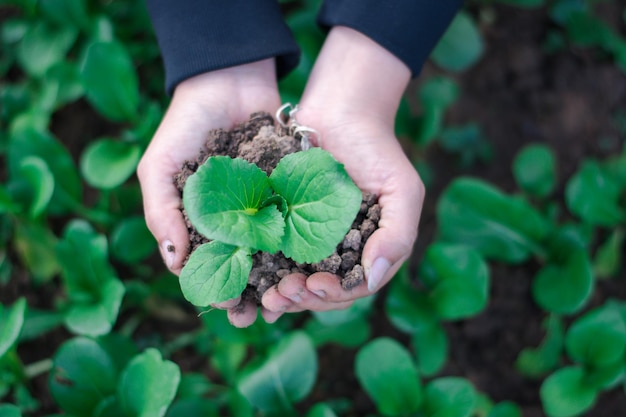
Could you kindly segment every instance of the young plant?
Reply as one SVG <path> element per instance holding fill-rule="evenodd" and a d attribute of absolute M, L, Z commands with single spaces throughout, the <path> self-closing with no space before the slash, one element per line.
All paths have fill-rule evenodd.
<path fill-rule="evenodd" d="M 183 203 L 190 221 L 201 234 L 212 241 L 197 248 L 190 256 L 180 275 L 181 289 L 186 299 L 195 305 L 203 307 L 239 296 L 245 287 L 252 267 L 251 255 L 258 251 L 273 253 L 279 252 L 299 263 L 315 263 L 330 255 L 349 229 L 360 207 L 362 196 L 360 190 L 352 181 L 341 164 L 323 149 L 314 148 L 309 150 L 288 155 L 280 161 L 269 177 L 257 166 L 243 160 L 220 156 L 211 157 L 187 180 L 183 193 Z"/>

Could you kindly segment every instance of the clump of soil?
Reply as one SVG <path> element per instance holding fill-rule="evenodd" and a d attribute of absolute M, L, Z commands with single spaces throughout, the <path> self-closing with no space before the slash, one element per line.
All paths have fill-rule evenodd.
<path fill-rule="evenodd" d="M 343 289 L 349 290 L 364 282 L 364 269 L 361 263 L 361 254 L 366 241 L 377 228 L 380 217 L 380 207 L 374 194 L 364 193 L 360 210 L 344 239 L 337 246 L 333 254 L 315 264 L 301 264 L 287 258 L 280 252 L 273 254 L 259 252 L 253 255 L 253 266 L 249 277 L 248 284 L 242 295 L 242 300 L 252 299 L 259 305 L 263 294 L 287 275 L 293 273 L 301 273 L 308 275 L 318 272 L 330 272 L 340 277 Z M 194 161 L 186 161 L 174 179 L 177 188 L 182 195 L 187 178 L 191 175 L 211 156 L 224 155 L 234 158 L 239 157 L 257 165 L 269 175 L 283 157 L 302 150 L 300 141 L 289 134 L 288 130 L 275 123 L 273 116 L 260 112 L 252 114 L 249 120 L 236 126 L 230 131 L 219 129 L 211 131 L 204 146 Z M 185 209 L 181 207 L 189 233 L 189 254 L 209 240 L 200 234 L 189 221 Z"/>

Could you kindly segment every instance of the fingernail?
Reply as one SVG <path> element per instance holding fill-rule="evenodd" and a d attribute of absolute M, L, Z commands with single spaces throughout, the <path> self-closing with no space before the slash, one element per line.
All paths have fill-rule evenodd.
<path fill-rule="evenodd" d="M 164 260 L 168 268 L 171 268 L 174 262 L 175 254 L 175 247 L 171 241 L 170 240 L 166 240 L 161 243 L 161 252 Z"/>
<path fill-rule="evenodd" d="M 376 259 L 370 268 L 369 273 L 367 277 L 368 283 L 368 290 L 372 293 L 378 290 L 384 277 L 390 268 L 391 266 L 390 262 L 384 258 L 381 257 Z"/>
<path fill-rule="evenodd" d="M 319 297 L 322 298 L 322 299 L 326 297 L 326 295 L 325 291 L 321 290 L 312 290 L 310 291 Z"/>
<path fill-rule="evenodd" d="M 286 297 L 288 298 L 292 301 L 296 303 L 298 303 L 302 301 L 302 297 L 298 294 L 293 294 Z"/>

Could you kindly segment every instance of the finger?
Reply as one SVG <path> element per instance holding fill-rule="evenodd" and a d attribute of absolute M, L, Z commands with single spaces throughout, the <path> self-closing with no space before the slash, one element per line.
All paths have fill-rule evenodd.
<path fill-rule="evenodd" d="M 289 299 L 293 303 L 286 308 L 286 312 L 297 312 L 306 310 L 315 311 L 324 311 L 342 309 L 349 307 L 352 303 L 353 299 L 349 296 L 345 297 L 338 297 L 334 300 L 326 299 L 326 293 L 319 291 L 311 291 L 309 284 L 310 279 L 316 280 L 315 276 L 321 274 L 314 274 L 309 277 L 303 274 L 291 274 L 284 277 L 277 286 L 278 293 L 283 297 Z M 331 274 L 326 273 L 325 275 L 337 283 L 339 282 L 337 277 Z"/>
<path fill-rule="evenodd" d="M 338 277 L 332 274 L 326 272 L 314 273 L 307 279 L 306 284 L 308 291 L 317 295 L 320 299 L 327 303 L 342 303 L 351 302 L 362 297 L 369 296 L 370 293 L 365 282 L 349 290 L 345 290 L 341 285 L 341 283 Z"/>
<path fill-rule="evenodd" d="M 239 328 L 243 328 L 247 327 L 251 325 L 255 322 L 257 315 L 257 306 L 253 303 L 249 301 L 244 301 L 239 305 L 227 311 L 227 316 L 230 323 L 234 326 Z"/>
<path fill-rule="evenodd" d="M 293 305 L 293 301 L 282 295 L 278 290 L 276 284 L 267 290 L 263 295 L 261 301 L 263 307 L 269 311 L 277 313 L 284 313 L 289 308 Z"/>
<path fill-rule="evenodd" d="M 237 297 L 220 303 L 213 304 L 212 307 L 219 309 L 230 309 L 235 307 L 240 304 L 241 300 L 241 297 Z"/>
<path fill-rule="evenodd" d="M 285 313 L 281 312 L 274 312 L 269 310 L 264 307 L 261 307 L 261 314 L 263 318 L 266 322 L 270 324 L 275 322 Z"/>

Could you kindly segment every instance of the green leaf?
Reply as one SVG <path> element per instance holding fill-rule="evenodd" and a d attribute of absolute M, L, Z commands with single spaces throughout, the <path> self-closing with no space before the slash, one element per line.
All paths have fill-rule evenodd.
<path fill-rule="evenodd" d="M 515 157 L 512 168 L 515 179 L 519 187 L 524 191 L 533 196 L 540 197 L 547 197 L 555 188 L 557 179 L 556 174 L 556 158 L 553 152 L 548 146 L 539 144 L 525 146 Z"/>
<path fill-rule="evenodd" d="M 462 178 L 454 181 L 444 192 L 437 205 L 438 226 L 442 240 L 454 243 L 466 244 L 476 249 L 487 258 L 512 263 L 521 263 L 533 253 L 541 253 L 541 242 L 548 234 L 550 229 L 549 225 L 536 210 L 523 200 L 507 196 L 495 188 L 481 181 L 469 178 Z"/>
<path fill-rule="evenodd" d="M 20 341 L 33 341 L 41 337 L 45 334 L 63 324 L 64 318 L 64 314 L 60 312 L 54 311 L 41 310 L 29 308 L 26 313 L 23 326 L 19 338 Z"/>
<path fill-rule="evenodd" d="M 34 218 L 43 213 L 47 207 L 53 195 L 55 186 L 54 176 L 45 161 L 39 157 L 33 156 L 22 159 L 19 170 L 21 177 L 28 182 L 33 192 L 33 194 L 29 210 L 30 216 Z"/>
<path fill-rule="evenodd" d="M 598 46 L 605 47 L 609 45 L 614 35 L 610 26 L 603 20 L 586 11 L 572 11 L 567 16 L 565 23 L 568 39 L 575 44 L 585 47 L 594 46 Z"/>
<path fill-rule="evenodd" d="M 19 258 L 23 265 L 27 267 L 30 272 L 33 276 L 36 282 L 44 282 L 53 278 L 59 272 L 59 262 L 56 255 L 55 248 L 57 244 L 57 239 L 49 228 L 39 223 L 27 222 L 18 222 L 16 229 L 13 244 Z"/>
<path fill-rule="evenodd" d="M 572 417 L 577 416 L 592 408 L 595 403 L 597 395 L 597 391 L 584 385 L 584 371 L 578 367 L 566 367 L 559 370 L 546 379 L 543 383 L 540 390 L 540 394 L 544 410 L 548 417 Z"/>
<path fill-rule="evenodd" d="M 172 403 L 167 412 L 166 417 L 188 417 L 192 416 L 213 417 L 217 417 L 219 416 L 217 403 L 212 399 L 206 399 L 199 397 L 195 398 L 179 399 Z"/>
<path fill-rule="evenodd" d="M 453 104 L 458 98 L 460 94 L 460 89 L 458 84 L 451 78 L 443 76 L 435 76 L 425 81 L 423 85 L 419 88 L 418 96 L 422 106 L 427 107 L 445 109 Z"/>
<path fill-rule="evenodd" d="M 507 4 L 518 7 L 523 8 L 536 8 L 541 6 L 545 4 L 545 0 L 497 0 L 501 3 Z"/>
<path fill-rule="evenodd" d="M 100 296 L 95 300 L 91 302 L 77 302 L 72 305 L 66 315 L 65 322 L 70 331 L 76 334 L 90 336 L 97 336 L 106 334 L 110 332 L 117 318 L 125 291 L 124 285 L 119 280 L 111 280 L 102 283 Z"/>
<path fill-rule="evenodd" d="M 484 46 L 482 37 L 477 27 L 472 18 L 468 13 L 461 11 L 456 16 L 433 51 L 431 57 L 437 65 L 448 71 L 458 72 L 466 70 L 476 63 L 482 57 L 484 50 Z"/>
<path fill-rule="evenodd" d="M 626 365 L 621 357 L 618 361 L 599 367 L 585 368 L 584 384 L 589 387 L 599 390 L 609 390 L 624 382 L 626 375 Z"/>
<path fill-rule="evenodd" d="M 49 19 L 59 26 L 66 26 L 70 24 L 78 29 L 85 30 L 89 30 L 91 22 L 87 10 L 87 2 L 83 0 L 39 0 L 38 3 L 42 13 Z"/>
<path fill-rule="evenodd" d="M 171 361 L 163 360 L 160 353 L 155 348 L 149 348 L 143 353 L 135 357 L 124 370 L 120 378 L 117 393 L 122 408 L 128 417 L 160 417 L 164 416 L 176 393 L 182 375 L 177 365 Z"/>
<path fill-rule="evenodd" d="M 522 412 L 519 407 L 519 406 L 511 402 L 505 401 L 495 405 L 491 410 L 487 416 L 488 417 L 523 417 Z"/>
<path fill-rule="evenodd" d="M 414 348 L 417 360 L 417 365 L 421 375 L 428 377 L 437 374 L 444 366 L 448 357 L 449 346 L 447 334 L 444 328 L 438 323 L 428 327 L 424 327 L 417 330 L 412 336 L 412 344 Z"/>
<path fill-rule="evenodd" d="M 12 347 L 19 337 L 24 321 L 24 316 L 26 309 L 26 298 L 19 298 L 10 309 L 5 309 L 0 303 L 0 358 L 2 358 Z"/>
<path fill-rule="evenodd" d="M 422 407 L 424 417 L 470 417 L 477 401 L 475 389 L 466 379 L 455 377 L 443 377 L 430 382 L 424 389 L 424 403 Z"/>
<path fill-rule="evenodd" d="M 112 256 L 121 261 L 128 264 L 132 264 L 140 262 L 153 253 L 157 246 L 154 238 L 148 229 L 146 225 L 144 217 L 138 216 L 133 216 L 122 219 L 113 230 L 110 237 L 110 247 Z"/>
<path fill-rule="evenodd" d="M 390 338 L 379 338 L 373 340 L 359 350 L 356 357 L 355 368 L 355 373 L 361 385 L 375 403 L 379 412 L 386 416 L 408 415 L 417 411 L 422 403 L 422 390 L 417 370 L 409 353 L 402 345 Z"/>
<path fill-rule="evenodd" d="M 486 307 L 489 288 L 489 269 L 479 253 L 472 249 L 464 246 L 436 243 L 429 246 L 420 267 L 420 279 L 428 289 L 428 295 L 436 312 L 441 319 L 448 320 L 456 320 L 478 314 Z"/>
<path fill-rule="evenodd" d="M 372 306 L 375 300 L 375 295 L 359 298 L 354 301 L 350 307 L 342 310 L 316 311 L 311 311 L 316 320 L 321 323 L 328 326 L 334 326 L 350 322 L 357 319 L 365 318 L 372 309 Z"/>
<path fill-rule="evenodd" d="M 183 294 L 188 301 L 196 306 L 205 307 L 215 303 L 219 303 L 240 296 L 247 283 L 249 274 L 252 268 L 252 260 L 250 254 L 246 249 L 224 244 L 216 240 L 202 245 L 192 252 L 180 275 L 179 280 Z"/>
<path fill-rule="evenodd" d="M 336 413 L 334 412 L 332 408 L 327 405 L 323 403 L 318 403 L 310 409 L 307 413 L 305 417 L 337 417 Z"/>
<path fill-rule="evenodd" d="M 469 167 L 478 162 L 489 162 L 494 154 L 491 146 L 485 138 L 480 126 L 476 123 L 469 123 L 461 126 L 449 126 L 443 129 L 440 133 L 439 143 L 444 150 L 457 155 L 459 162 L 462 167 Z"/>
<path fill-rule="evenodd" d="M 622 256 L 624 243 L 626 236 L 626 234 L 623 229 L 615 229 L 605 242 L 598 248 L 593 261 L 593 269 L 596 277 L 601 278 L 608 278 L 616 276 L 622 266 Z"/>
<path fill-rule="evenodd" d="M 620 194 L 623 190 L 623 185 L 603 169 L 597 162 L 587 160 L 580 169 L 568 182 L 566 188 L 566 202 L 570 211 L 585 221 L 595 225 L 610 227 L 615 226 L 626 221 L 626 214 L 619 202 Z"/>
<path fill-rule="evenodd" d="M 17 59 L 24 71 L 31 76 L 37 78 L 42 77 L 50 68 L 64 59 L 67 53 L 75 41 L 78 33 L 75 29 L 70 26 L 65 25 L 61 26 L 53 26 L 42 20 L 40 20 L 30 26 L 24 35 L 17 47 Z"/>
<path fill-rule="evenodd" d="M 592 367 L 601 367 L 614 363 L 624 356 L 626 349 L 626 325 L 622 319 L 620 312 L 614 305 L 610 304 L 590 311 L 576 320 L 568 330 L 565 341 L 568 354 L 575 362 Z"/>
<path fill-rule="evenodd" d="M 115 394 L 117 383 L 117 375 L 118 371 L 108 354 L 96 341 L 82 337 L 78 337 L 65 342 L 56 352 L 53 359 L 53 367 L 50 373 L 49 382 L 50 391 L 57 404 L 68 414 L 79 416 L 90 416 L 101 401 Z"/>
<path fill-rule="evenodd" d="M 83 82 L 89 102 L 104 116 L 113 121 L 120 122 L 134 121 L 138 118 L 139 90 L 137 75 L 132 61 L 126 49 L 122 44 L 115 42 L 98 42 L 93 43 L 88 47 L 81 71 Z"/>
<path fill-rule="evenodd" d="M 278 164 L 270 176 L 270 182 L 274 190 L 286 199 L 289 208 L 286 220 L 286 226 L 281 249 L 286 256 L 302 263 L 314 263 L 332 254 L 337 245 L 342 241 L 359 211 L 362 198 L 362 193 L 349 176 L 342 165 L 327 152 L 319 148 L 313 148 L 306 151 L 287 155 Z"/>
<path fill-rule="evenodd" d="M 587 253 L 583 249 L 572 252 L 562 263 L 551 262 L 545 265 L 535 276 L 532 286 L 533 297 L 540 307 L 549 312 L 560 314 L 571 314 L 580 310 L 587 302 L 592 293 L 594 281 Z"/>
<path fill-rule="evenodd" d="M 371 332 L 370 324 L 363 316 L 349 321 L 336 324 L 324 324 L 318 320 L 309 320 L 304 329 L 311 338 L 316 346 L 332 343 L 347 347 L 357 347 L 364 343 L 369 339 Z"/>
<path fill-rule="evenodd" d="M 141 150 L 139 145 L 110 139 L 101 139 L 90 144 L 81 155 L 80 164 L 81 173 L 86 182 L 92 186 L 101 189 L 111 189 L 119 186 L 125 182 L 135 171 L 141 155 Z"/>
<path fill-rule="evenodd" d="M 1 405 L 0 406 L 0 416 L 5 417 L 22 417 L 22 415 L 19 407 L 16 406 L 11 404 L 3 404 Z"/>
<path fill-rule="evenodd" d="M 262 208 L 262 204 L 273 195 L 269 180 L 264 172 L 255 165 L 239 158 L 234 159 L 224 156 L 216 156 L 208 159 L 186 182 L 183 194 L 183 204 L 191 222 L 198 231 L 209 239 L 214 239 L 226 244 L 274 253 L 278 250 L 284 230 L 284 220 L 279 210 L 273 205 Z"/>
<path fill-rule="evenodd" d="M 403 267 L 390 283 L 390 287 L 385 300 L 385 311 L 388 318 L 393 325 L 398 329 L 406 333 L 412 334 L 422 330 L 428 330 L 433 326 L 438 324 L 438 320 L 436 312 L 430 299 L 424 291 L 418 291 L 409 284 L 406 267 Z"/>
<path fill-rule="evenodd" d="M 515 367 L 522 375 L 536 378 L 546 374 L 556 368 L 559 364 L 564 345 L 565 334 L 561 320 L 555 315 L 551 315 L 543 322 L 543 326 L 546 331 L 546 335 L 540 346 L 536 348 L 525 348 L 519 354 L 515 363 Z"/>
<path fill-rule="evenodd" d="M 316 377 L 318 368 L 316 351 L 310 338 L 303 332 L 295 331 L 282 338 L 260 365 L 243 374 L 237 384 L 237 389 L 248 401 L 260 410 L 266 413 L 292 410 L 292 405 L 306 397 L 313 387 Z"/>
<path fill-rule="evenodd" d="M 38 98 L 37 105 L 46 111 L 52 112 L 66 104 L 76 100 L 84 94 L 84 90 L 80 76 L 79 69 L 77 65 L 73 63 L 63 61 L 55 65 L 48 70 L 45 75 L 45 82 Z"/>

